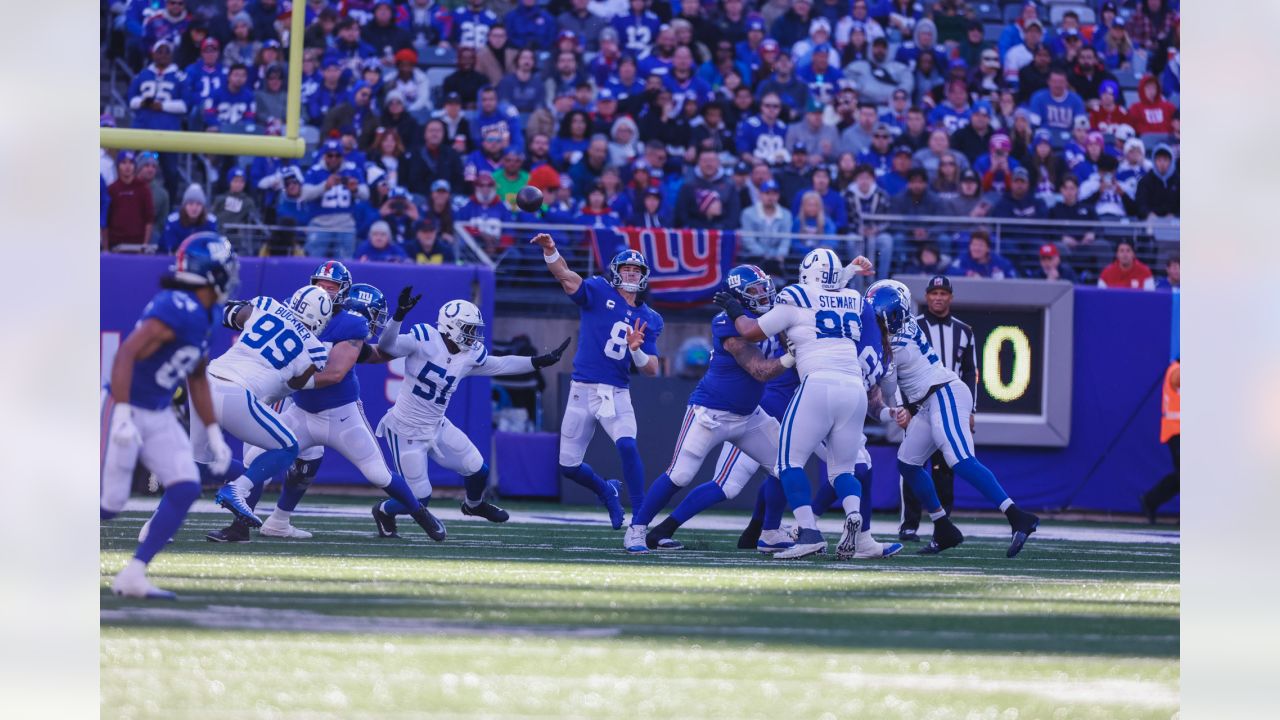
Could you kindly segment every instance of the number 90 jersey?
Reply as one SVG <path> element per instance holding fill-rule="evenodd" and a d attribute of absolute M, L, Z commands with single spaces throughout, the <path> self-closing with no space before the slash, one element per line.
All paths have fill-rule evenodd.
<path fill-rule="evenodd" d="M 228 351 L 210 363 L 209 372 L 245 387 L 260 401 L 267 404 L 273 403 L 293 393 L 287 382 L 306 371 L 313 363 L 319 371 L 325 367 L 328 354 L 326 347 L 285 305 L 268 297 L 260 296 L 251 301 L 252 311 L 239 337 Z"/>
<path fill-rule="evenodd" d="M 129 402 L 136 407 L 154 410 L 164 409 L 171 405 L 174 391 L 207 353 L 212 324 L 212 310 L 204 308 L 191 292 L 180 290 L 163 290 L 156 295 L 145 308 L 138 322 L 140 324 L 153 317 L 174 331 L 175 338 L 162 346 L 146 358 L 136 362 L 133 369 Z"/>
<path fill-rule="evenodd" d="M 631 306 L 607 280 L 597 276 L 586 279 L 569 298 L 580 307 L 580 324 L 578 345 L 574 360 L 573 380 L 583 383 L 604 384 L 621 388 L 628 388 L 632 363 L 626 339 L 628 329 L 638 320 L 646 324 L 644 341 L 641 348 L 647 355 L 657 356 L 656 342 L 663 329 L 663 321 L 660 315 L 646 305 Z"/>
<path fill-rule="evenodd" d="M 795 284 L 785 288 L 777 294 L 774 307 L 758 319 L 760 329 L 769 337 L 784 331 L 795 352 L 797 371 L 802 379 L 817 371 L 835 372 L 855 376 L 861 381 L 863 373 L 859 359 L 858 342 L 861 338 L 865 303 L 859 293 L 851 289 L 825 290 L 820 287 Z"/>

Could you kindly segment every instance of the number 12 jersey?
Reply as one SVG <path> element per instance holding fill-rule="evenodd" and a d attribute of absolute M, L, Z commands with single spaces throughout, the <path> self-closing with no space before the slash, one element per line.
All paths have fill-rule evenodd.
<path fill-rule="evenodd" d="M 663 329 L 663 321 L 660 315 L 646 305 L 631 306 L 613 286 L 602 277 L 596 276 L 584 280 L 576 291 L 568 297 L 579 306 L 581 318 L 577 350 L 574 358 L 572 379 L 582 383 L 605 384 L 620 388 L 628 388 L 632 362 L 626 339 L 628 329 L 634 326 L 637 320 L 645 323 L 645 338 L 640 350 L 651 356 L 657 356 L 656 342 Z"/>

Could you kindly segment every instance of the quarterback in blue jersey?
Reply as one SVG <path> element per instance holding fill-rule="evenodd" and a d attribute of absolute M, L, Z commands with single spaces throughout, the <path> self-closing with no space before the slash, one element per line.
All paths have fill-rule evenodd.
<path fill-rule="evenodd" d="M 177 251 L 172 274 L 162 281 L 162 290 L 152 299 L 114 357 L 109 384 L 104 390 L 100 512 L 102 520 L 112 519 L 125 508 L 136 464 L 141 459 L 166 490 L 144 531 L 133 559 L 113 578 L 112 592 L 127 597 L 173 599 L 175 594 L 155 588 L 146 577 L 146 566 L 175 534 L 201 490 L 191 444 L 170 403 L 176 388 L 185 378 L 194 412 L 190 421 L 203 425 L 215 473 L 225 472 L 231 461 L 231 452 L 217 423 L 205 370 L 216 304 L 222 302 L 238 283 L 238 261 L 227 240 L 214 234 L 196 234 L 184 241 Z"/>
<path fill-rule="evenodd" d="M 594 492 L 608 508 L 614 530 L 622 527 L 623 515 L 616 480 L 605 481 L 583 461 L 598 420 L 618 448 L 633 513 L 639 509 L 644 499 L 644 470 L 635 439 L 637 428 L 629 391 L 631 367 L 650 377 L 660 373 L 656 342 L 664 327 L 661 316 L 638 299 L 638 294 L 646 288 L 649 269 L 642 254 L 634 250 L 622 250 L 610 262 L 607 279 L 596 276 L 585 280 L 570 269 L 557 250 L 552 236 L 542 232 L 530 240 L 541 247 L 549 270 L 580 310 L 581 321 L 568 403 L 562 419 L 559 458 L 561 474 Z"/>

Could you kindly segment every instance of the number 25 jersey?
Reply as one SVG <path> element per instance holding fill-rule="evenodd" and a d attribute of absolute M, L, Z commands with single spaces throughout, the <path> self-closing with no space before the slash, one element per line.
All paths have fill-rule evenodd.
<path fill-rule="evenodd" d="M 252 312 L 238 338 L 228 351 L 210 363 L 209 373 L 236 383 L 248 389 L 260 401 L 269 405 L 293 393 L 287 383 L 314 363 L 319 371 L 326 365 L 328 353 L 325 345 L 283 304 L 264 295 L 251 300 Z"/>
<path fill-rule="evenodd" d="M 611 284 L 602 277 L 596 276 L 585 280 L 569 298 L 580 307 L 580 323 L 578 345 L 574 358 L 572 379 L 578 382 L 605 384 L 621 388 L 628 388 L 632 362 L 626 340 L 627 332 L 638 320 L 646 324 L 644 341 L 641 348 L 647 355 L 657 356 L 656 342 L 663 329 L 663 321 L 660 315 L 646 305 L 631 306 Z"/>

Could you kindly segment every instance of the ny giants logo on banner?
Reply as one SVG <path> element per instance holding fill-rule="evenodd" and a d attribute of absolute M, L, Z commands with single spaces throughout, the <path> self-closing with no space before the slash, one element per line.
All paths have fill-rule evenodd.
<path fill-rule="evenodd" d="M 625 248 L 637 250 L 644 255 L 650 267 L 648 286 L 654 301 L 660 304 L 690 304 L 706 302 L 723 283 L 735 256 L 737 237 L 733 231 L 647 228 L 619 228 L 615 230 L 596 229 L 594 233 L 596 254 L 601 266 L 606 266 L 613 255 Z"/>

